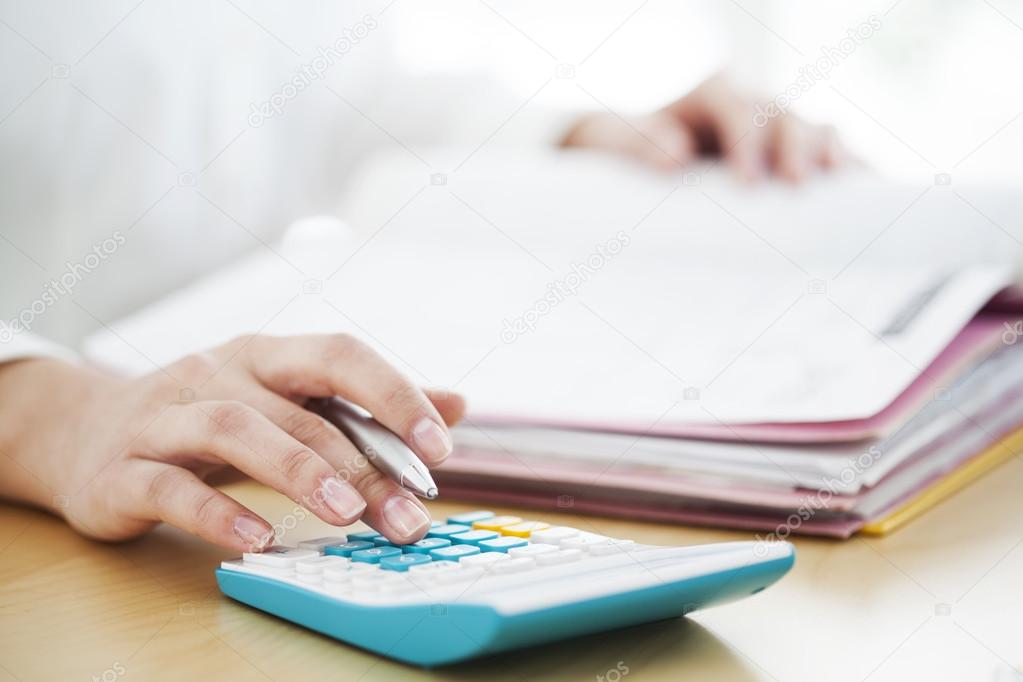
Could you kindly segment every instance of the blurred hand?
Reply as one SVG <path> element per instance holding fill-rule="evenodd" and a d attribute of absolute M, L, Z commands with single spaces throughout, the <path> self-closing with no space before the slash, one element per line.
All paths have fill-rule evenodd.
<path fill-rule="evenodd" d="M 80 533 L 106 541 L 137 537 L 162 520 L 213 542 L 240 551 L 259 549 L 273 541 L 271 524 L 206 482 L 207 476 L 232 467 L 282 492 L 330 525 L 348 525 L 361 518 L 392 541 L 404 544 L 424 537 L 431 517 L 419 500 L 375 469 L 333 425 L 301 407 L 307 398 L 339 395 L 362 406 L 405 441 L 430 466 L 440 463 L 451 452 L 449 425 L 462 417 L 465 402 L 458 396 L 421 390 L 362 342 L 345 335 L 280 338 L 257 336 L 241 338 L 204 354 L 187 357 L 161 371 L 130 381 L 45 358 L 0 365 L 0 452 L 0 495 L 53 509 L 55 493 L 65 502 L 55 509 Z"/>
<path fill-rule="evenodd" d="M 792 114 L 783 113 L 773 119 L 764 114 L 754 101 L 739 94 L 722 75 L 711 78 L 677 101 L 648 115 L 624 119 L 612 113 L 593 114 L 580 120 L 564 139 L 564 146 L 601 149 L 629 156 L 666 171 L 676 170 L 690 163 L 700 156 L 722 156 L 743 180 L 753 181 L 773 173 L 793 182 L 799 182 L 815 170 L 833 168 L 847 162 L 847 154 L 839 142 L 832 127 L 809 124 Z"/>

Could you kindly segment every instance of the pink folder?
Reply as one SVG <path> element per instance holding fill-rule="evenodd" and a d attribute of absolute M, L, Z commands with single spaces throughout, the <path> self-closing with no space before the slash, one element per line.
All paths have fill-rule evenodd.
<path fill-rule="evenodd" d="M 900 485 L 898 492 L 867 515 L 856 509 L 873 490 L 869 488 L 854 494 L 817 498 L 813 490 L 799 488 L 783 489 L 737 484 L 694 475 L 645 471 L 615 471 L 574 461 L 523 461 L 508 453 L 459 449 L 435 472 L 438 483 L 449 497 L 484 501 L 489 499 L 512 505 L 545 508 L 565 507 L 582 512 L 721 527 L 774 531 L 798 509 L 807 507 L 807 500 L 815 499 L 812 518 L 800 518 L 794 533 L 846 538 L 871 520 L 882 517 L 1017 428 L 1013 426 L 988 433 L 988 438 L 980 448 L 967 443 L 956 445 L 955 440 L 974 427 L 966 423 L 925 446 L 911 458 L 894 469 L 874 488 L 881 491 L 891 481 L 908 478 L 913 483 Z M 929 466 L 928 458 L 950 442 L 958 451 L 941 466 Z M 1023 386 L 1006 399 L 1023 402 Z M 989 411 L 997 412 L 1001 405 L 993 405 Z"/>

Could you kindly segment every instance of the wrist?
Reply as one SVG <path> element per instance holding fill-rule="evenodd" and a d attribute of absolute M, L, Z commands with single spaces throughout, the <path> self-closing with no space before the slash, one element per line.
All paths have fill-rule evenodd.
<path fill-rule="evenodd" d="M 84 427 L 83 411 L 114 378 L 96 371 L 51 358 L 28 358 L 0 364 L 0 496 L 60 512 L 60 503 L 53 498 L 67 494 L 74 477 L 74 453 L 83 447 Z"/>

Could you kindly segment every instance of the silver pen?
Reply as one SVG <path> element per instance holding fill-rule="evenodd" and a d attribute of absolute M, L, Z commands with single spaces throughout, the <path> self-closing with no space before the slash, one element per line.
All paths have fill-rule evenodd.
<path fill-rule="evenodd" d="M 438 496 L 438 488 L 427 468 L 401 438 L 378 422 L 365 410 L 340 398 L 335 397 L 310 400 L 305 407 L 326 419 L 340 430 L 371 463 L 376 468 L 387 475 L 403 487 L 422 497 L 432 500 Z"/>

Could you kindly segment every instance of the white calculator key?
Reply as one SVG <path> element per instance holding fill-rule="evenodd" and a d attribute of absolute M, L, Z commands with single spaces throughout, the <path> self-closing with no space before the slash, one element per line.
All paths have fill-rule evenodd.
<path fill-rule="evenodd" d="M 423 564 L 416 566 L 410 566 L 406 573 L 408 580 L 420 590 L 428 593 L 433 589 L 454 583 L 461 582 L 476 577 L 483 571 L 479 568 L 465 569 L 457 563 L 448 561 L 436 561 L 429 564 Z"/>
<path fill-rule="evenodd" d="M 335 582 L 327 581 L 323 583 L 323 585 L 327 591 L 335 595 L 345 597 L 349 597 L 357 593 L 350 582 Z"/>
<path fill-rule="evenodd" d="M 472 567 L 489 568 L 495 563 L 509 560 L 511 557 L 507 554 L 500 552 L 485 552 L 479 554 L 467 556 L 461 559 L 459 564 L 465 567 Z"/>
<path fill-rule="evenodd" d="M 529 545 L 509 549 L 507 554 L 513 557 L 535 557 L 536 555 L 558 551 L 558 547 L 554 545 L 541 543 L 530 543 Z"/>
<path fill-rule="evenodd" d="M 266 566 L 250 563 L 245 566 L 250 572 L 277 580 L 294 578 L 295 574 L 292 568 L 273 568 Z"/>
<path fill-rule="evenodd" d="M 569 527 L 560 526 L 532 532 L 530 536 L 531 540 L 538 543 L 554 544 L 555 545 L 559 544 L 562 540 L 579 535 L 580 531 L 577 529 Z"/>
<path fill-rule="evenodd" d="M 536 562 L 533 558 L 525 557 L 512 558 L 507 561 L 494 564 L 490 569 L 491 572 L 500 574 L 513 573 L 529 570 L 537 566 Z"/>
<path fill-rule="evenodd" d="M 325 546 L 342 543 L 346 542 L 346 538 L 334 536 L 335 537 L 323 537 L 302 541 L 298 543 L 298 548 L 313 550 L 322 553 Z"/>
<path fill-rule="evenodd" d="M 594 545 L 611 543 L 611 538 L 593 533 L 580 533 L 579 535 L 563 540 L 560 544 L 561 548 L 568 549 L 572 548 L 581 549 L 588 549 Z"/>
<path fill-rule="evenodd" d="M 300 575 L 317 575 L 322 574 L 327 567 L 340 566 L 347 566 L 349 562 L 348 558 L 337 556 L 318 556 L 311 559 L 301 560 L 297 561 L 295 565 L 296 573 Z"/>
<path fill-rule="evenodd" d="M 404 594 L 420 590 L 416 585 L 403 577 L 398 580 L 381 582 L 374 587 L 374 592 L 381 594 Z"/>
<path fill-rule="evenodd" d="M 441 572 L 457 571 L 460 567 L 458 563 L 450 561 L 433 561 L 433 562 L 417 565 L 410 566 L 408 570 L 409 576 L 420 577 L 428 577 Z"/>
<path fill-rule="evenodd" d="M 318 552 L 311 550 L 274 546 L 260 553 L 243 553 L 243 562 L 278 569 L 292 568 L 296 561 L 310 559 L 318 556 Z"/>
<path fill-rule="evenodd" d="M 322 574 L 325 581 L 336 583 L 341 583 L 350 581 L 353 575 L 359 571 L 352 571 L 350 565 L 346 564 L 335 564 L 325 567 Z"/>
<path fill-rule="evenodd" d="M 616 555 L 626 553 L 635 548 L 635 542 L 630 540 L 611 539 L 609 542 L 593 544 L 587 547 L 590 554 L 596 556 Z"/>
<path fill-rule="evenodd" d="M 438 583 L 449 584 L 473 580 L 477 579 L 483 575 L 484 569 L 478 566 L 461 566 L 458 570 L 450 571 L 443 571 L 435 574 L 434 577 Z"/>
<path fill-rule="evenodd" d="M 377 587 L 389 583 L 405 582 L 405 578 L 397 573 L 392 571 L 370 571 L 366 572 L 356 572 L 352 578 L 352 585 L 356 588 L 364 589 Z"/>
<path fill-rule="evenodd" d="M 544 553 L 535 556 L 535 560 L 539 566 L 548 566 L 568 563 L 579 560 L 582 556 L 582 550 L 573 548 L 569 549 L 563 549 L 556 552 Z"/>
<path fill-rule="evenodd" d="M 349 571 L 354 572 L 359 572 L 380 571 L 378 565 L 361 562 L 353 562 L 349 561 Z"/>

